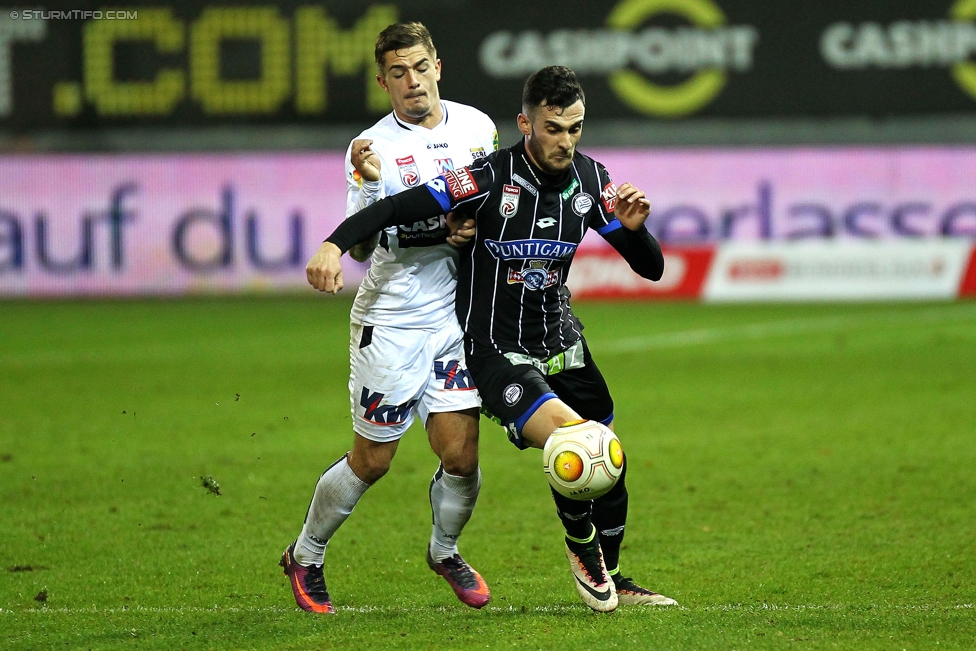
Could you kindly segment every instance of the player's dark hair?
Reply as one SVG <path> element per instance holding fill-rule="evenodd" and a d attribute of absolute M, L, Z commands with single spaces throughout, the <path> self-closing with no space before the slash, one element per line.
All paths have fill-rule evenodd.
<path fill-rule="evenodd" d="M 421 45 L 431 54 L 432 58 L 436 59 L 436 49 L 433 43 L 432 38 L 427 28 L 420 22 L 393 23 L 380 32 L 375 46 L 374 55 L 380 74 L 384 73 L 383 66 L 385 53 Z"/>
<path fill-rule="evenodd" d="M 585 98 L 583 90 L 573 70 L 564 66 L 548 66 L 531 75 L 527 80 L 523 88 L 522 101 L 523 112 L 528 116 L 530 111 L 542 106 L 553 106 L 564 109 L 581 100 L 585 106 Z"/>

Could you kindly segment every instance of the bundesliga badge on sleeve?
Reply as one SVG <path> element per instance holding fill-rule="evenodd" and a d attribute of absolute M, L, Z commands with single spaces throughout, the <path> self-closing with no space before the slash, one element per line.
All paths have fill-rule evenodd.
<path fill-rule="evenodd" d="M 403 184 L 409 187 L 416 186 L 420 179 L 419 169 L 412 155 L 402 158 L 397 158 L 396 161 L 400 175 L 401 180 Z"/>
<path fill-rule="evenodd" d="M 518 209 L 520 192 L 520 187 L 511 185 L 503 185 L 503 192 L 499 206 L 499 212 L 502 217 L 509 218 L 515 215 Z"/>

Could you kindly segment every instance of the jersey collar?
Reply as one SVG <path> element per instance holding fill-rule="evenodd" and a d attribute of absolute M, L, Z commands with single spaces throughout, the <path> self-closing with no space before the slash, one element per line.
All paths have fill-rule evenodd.
<path fill-rule="evenodd" d="M 449 115 L 447 106 L 442 100 L 440 104 L 442 112 L 442 119 L 438 124 L 431 128 L 422 127 L 404 122 L 398 117 L 395 111 L 392 112 L 393 119 L 397 125 L 403 129 L 410 131 L 432 131 L 448 123 Z"/>

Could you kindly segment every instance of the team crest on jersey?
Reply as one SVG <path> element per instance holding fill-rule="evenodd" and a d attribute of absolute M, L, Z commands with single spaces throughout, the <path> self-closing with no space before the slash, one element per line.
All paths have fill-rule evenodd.
<path fill-rule="evenodd" d="M 509 284 L 523 283 L 527 289 L 535 291 L 543 288 L 552 286 L 557 284 L 559 277 L 559 271 L 546 271 L 546 261 L 540 260 L 529 260 L 527 267 L 520 272 L 509 268 L 507 280 Z"/>
<path fill-rule="evenodd" d="M 443 159 L 435 159 L 435 163 L 437 170 L 438 174 L 443 174 L 449 171 L 454 171 L 454 166 L 452 158 L 445 158 Z"/>
<path fill-rule="evenodd" d="M 461 168 L 463 169 L 447 171 L 443 175 L 447 182 L 448 186 L 448 191 L 456 202 L 457 201 L 466 197 L 477 193 L 479 189 L 477 184 L 467 168 Z"/>
<path fill-rule="evenodd" d="M 586 215 L 592 207 L 594 202 L 592 196 L 585 192 L 581 192 L 574 197 L 572 201 L 572 209 L 578 216 L 582 217 Z"/>
<path fill-rule="evenodd" d="M 503 186 L 503 191 L 499 207 L 499 212 L 502 217 L 509 218 L 515 215 L 518 209 L 520 192 L 520 187 L 507 184 Z"/>
<path fill-rule="evenodd" d="M 473 160 L 475 160 L 486 157 L 486 154 L 483 147 L 478 147 L 476 148 L 472 148 L 469 150 L 471 154 Z"/>
<path fill-rule="evenodd" d="M 420 179 L 419 169 L 412 155 L 402 158 L 397 158 L 396 161 L 398 167 L 401 180 L 404 185 L 411 187 L 417 185 Z"/>
<path fill-rule="evenodd" d="M 609 182 L 603 189 L 601 193 L 601 199 L 607 212 L 610 213 L 614 212 L 616 200 L 617 189 L 613 182 Z"/>

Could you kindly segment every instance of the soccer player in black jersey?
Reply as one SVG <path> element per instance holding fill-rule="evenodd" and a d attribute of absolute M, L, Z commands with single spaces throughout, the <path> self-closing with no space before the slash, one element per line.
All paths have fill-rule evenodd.
<path fill-rule="evenodd" d="M 506 427 L 510 439 L 518 448 L 542 448 L 553 430 L 571 420 L 590 419 L 612 427 L 613 403 L 609 390 L 587 347 L 580 323 L 572 313 L 565 283 L 576 249 L 587 229 L 596 229 L 643 278 L 659 280 L 665 263 L 659 245 L 644 227 L 650 205 L 643 192 L 626 182 L 617 189 L 603 165 L 576 150 L 585 114 L 585 96 L 572 70 L 553 65 L 534 73 L 525 84 L 518 124 L 524 141 L 475 162 L 470 167 L 448 172 L 424 185 L 380 201 L 346 220 L 321 246 L 307 266 L 308 281 L 319 290 L 336 293 L 342 286 L 340 255 L 384 227 L 453 212 L 455 218 L 474 218 L 478 230 L 460 254 L 455 312 L 464 330 L 467 362 L 487 410 Z M 621 604 L 674 605 L 675 601 L 646 589 L 620 573 L 619 554 L 627 515 L 626 460 L 623 473 L 611 492 L 590 502 L 573 500 L 551 491 L 566 532 L 566 550 L 581 598 L 594 610 L 606 612 Z"/>

